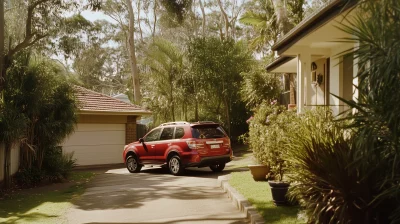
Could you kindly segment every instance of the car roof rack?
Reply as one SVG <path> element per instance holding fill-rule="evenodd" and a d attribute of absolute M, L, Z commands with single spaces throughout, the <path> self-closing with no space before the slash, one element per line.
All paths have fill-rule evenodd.
<path fill-rule="evenodd" d="M 213 123 L 213 124 L 217 122 L 211 121 L 198 121 L 194 123 L 200 124 Z"/>
<path fill-rule="evenodd" d="M 162 126 L 175 125 L 180 125 L 191 124 L 185 121 L 176 121 L 174 122 L 169 122 L 161 124 L 158 126 Z"/>

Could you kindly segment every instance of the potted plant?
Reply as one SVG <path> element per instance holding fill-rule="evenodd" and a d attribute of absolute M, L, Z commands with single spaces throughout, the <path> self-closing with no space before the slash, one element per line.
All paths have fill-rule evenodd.
<path fill-rule="evenodd" d="M 276 104 L 276 101 L 272 101 L 271 103 L 263 102 L 257 109 L 255 113 L 251 118 L 246 121 L 249 123 L 249 135 L 247 138 L 250 147 L 253 152 L 253 155 L 257 162 L 257 164 L 253 165 L 248 165 L 254 180 L 259 181 L 265 180 L 270 171 L 270 166 L 267 152 L 268 145 L 265 141 L 269 138 L 266 135 L 266 131 L 268 124 L 268 120 L 266 119 L 270 114 L 275 113 L 274 105 Z"/>
<path fill-rule="evenodd" d="M 293 122 L 296 117 L 296 113 L 294 111 L 290 111 L 280 108 L 280 106 L 275 106 L 275 113 L 271 113 L 267 118 L 268 122 L 265 129 L 266 138 L 265 141 L 266 147 L 265 154 L 267 158 L 271 169 L 270 178 L 269 184 L 271 188 L 273 200 L 276 205 L 283 205 L 287 204 L 286 194 L 288 190 L 289 184 L 288 182 L 284 181 L 284 174 L 287 170 L 287 166 L 284 157 L 287 151 L 286 149 L 287 139 L 288 134 L 292 131 L 293 127 L 292 126 Z"/>
<path fill-rule="evenodd" d="M 285 165 L 284 166 L 285 161 L 281 160 L 275 165 L 273 170 L 276 172 L 274 176 L 274 180 L 270 180 L 268 181 L 270 188 L 271 186 L 271 191 L 274 204 L 278 206 L 285 205 L 289 204 L 286 195 L 287 194 L 290 183 L 283 180 L 284 169 Z"/>
<path fill-rule="evenodd" d="M 253 165 L 248 165 L 248 167 L 250 170 L 254 180 L 257 181 L 262 181 L 266 180 L 266 176 L 268 175 L 270 171 L 270 167 L 267 165 L 260 164 L 257 164 Z"/>

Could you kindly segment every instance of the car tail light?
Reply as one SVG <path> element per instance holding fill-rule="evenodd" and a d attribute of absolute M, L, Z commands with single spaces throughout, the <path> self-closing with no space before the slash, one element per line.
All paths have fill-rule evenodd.
<path fill-rule="evenodd" d="M 196 149 L 196 141 L 186 141 L 187 144 L 189 148 L 193 150 L 194 149 Z"/>
<path fill-rule="evenodd" d="M 226 150 L 228 153 L 231 147 L 230 140 L 226 140 L 228 141 L 224 142 L 224 147 L 226 147 Z"/>
<path fill-rule="evenodd" d="M 202 149 L 204 148 L 204 144 L 202 143 L 198 143 L 195 141 L 186 141 L 187 144 L 190 149 L 194 150 L 198 149 Z"/>

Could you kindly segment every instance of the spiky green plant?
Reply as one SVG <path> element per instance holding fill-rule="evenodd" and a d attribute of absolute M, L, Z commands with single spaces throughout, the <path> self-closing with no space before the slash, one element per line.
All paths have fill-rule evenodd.
<path fill-rule="evenodd" d="M 359 69 L 358 76 L 358 102 L 352 101 L 347 101 L 350 107 L 356 109 L 356 113 L 349 118 L 354 121 L 351 127 L 356 130 L 354 142 L 357 148 L 355 154 L 356 160 L 352 166 L 370 171 L 367 176 L 374 179 L 373 185 L 376 190 L 372 196 L 372 200 L 368 202 L 368 206 L 376 208 L 387 216 L 391 223 L 400 223 L 400 104 L 400 62 L 400 2 L 396 0 L 383 0 L 379 1 L 369 0 L 361 0 L 359 4 L 359 10 L 356 16 L 348 19 L 350 24 L 340 28 L 346 32 L 352 34 L 353 38 L 345 39 L 351 42 L 357 42 L 360 46 L 349 50 L 358 61 L 357 65 Z"/>
<path fill-rule="evenodd" d="M 349 133 L 345 133 L 345 130 L 334 121 L 330 111 L 323 109 L 318 109 L 313 111 L 308 111 L 299 118 L 294 125 L 296 130 L 289 135 L 287 147 L 288 151 L 286 158 L 291 166 L 291 174 L 290 178 L 292 182 L 290 190 L 290 195 L 298 200 L 304 208 L 310 223 L 364 223 L 364 215 L 368 210 L 364 200 L 368 200 L 370 189 L 368 179 L 363 179 L 366 172 L 358 170 L 353 167 L 349 167 L 355 160 Z"/>

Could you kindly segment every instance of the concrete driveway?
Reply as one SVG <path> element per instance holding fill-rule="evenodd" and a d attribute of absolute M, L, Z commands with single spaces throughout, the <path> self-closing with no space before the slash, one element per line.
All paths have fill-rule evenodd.
<path fill-rule="evenodd" d="M 74 207 L 67 212 L 67 217 L 68 223 L 229 223 L 233 224 L 245 223 L 249 223 L 244 214 L 238 211 L 227 196 L 217 185 L 217 176 L 227 174 L 228 172 L 216 174 L 212 172 L 207 168 L 199 169 L 191 169 L 186 172 L 185 176 L 178 177 L 170 175 L 166 169 L 160 168 L 143 168 L 140 173 L 131 174 L 124 168 L 103 171 L 92 180 L 84 194 L 74 202 Z"/>

